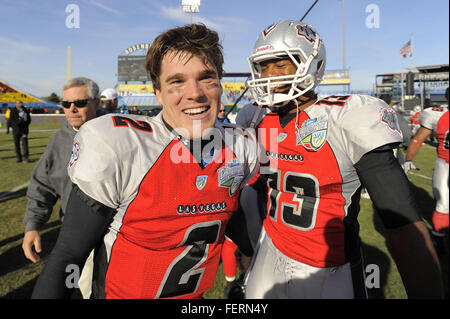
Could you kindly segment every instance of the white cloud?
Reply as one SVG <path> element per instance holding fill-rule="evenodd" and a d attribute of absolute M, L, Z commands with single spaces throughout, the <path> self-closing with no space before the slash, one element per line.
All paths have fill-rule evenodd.
<path fill-rule="evenodd" d="M 3 37 L 0 37 L 0 48 L 7 48 L 11 55 L 12 54 L 16 51 L 20 52 L 35 53 L 41 53 L 49 51 L 50 49 L 45 47 L 29 43 L 24 41 L 20 41 Z"/>
<path fill-rule="evenodd" d="M 222 23 L 225 23 L 229 25 L 236 25 L 241 27 L 243 25 L 247 24 L 247 25 L 251 23 L 247 20 L 233 17 L 228 17 L 220 16 L 215 18 Z"/>
<path fill-rule="evenodd" d="M 122 16 L 123 15 L 121 11 L 118 10 L 103 4 L 97 1 L 91 0 L 93 1 L 90 1 L 91 4 L 96 6 L 106 11 L 114 14 L 118 16 Z"/>

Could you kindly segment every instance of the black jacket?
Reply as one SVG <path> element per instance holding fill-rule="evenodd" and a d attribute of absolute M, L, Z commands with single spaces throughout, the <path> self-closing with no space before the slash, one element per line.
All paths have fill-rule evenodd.
<path fill-rule="evenodd" d="M 24 117 L 19 116 L 20 110 L 16 107 L 15 107 L 11 109 L 10 117 L 8 120 L 8 124 L 13 130 L 24 134 L 28 134 L 28 130 L 31 120 L 30 111 L 25 107 L 23 107 L 23 111 L 25 112 Z"/>

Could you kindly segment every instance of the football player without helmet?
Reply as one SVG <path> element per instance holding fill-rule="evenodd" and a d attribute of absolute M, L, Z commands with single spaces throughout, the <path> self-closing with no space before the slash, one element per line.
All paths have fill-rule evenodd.
<path fill-rule="evenodd" d="M 260 119 L 256 113 L 259 142 L 267 154 L 272 154 L 268 166 L 261 171 L 259 185 L 266 185 L 267 211 L 256 252 L 246 278 L 245 298 L 367 298 L 357 219 L 361 188 L 365 186 L 386 228 L 392 251 L 409 297 L 442 297 L 442 289 L 439 263 L 427 228 L 423 222 L 403 171 L 391 149 L 403 141 L 395 112 L 380 99 L 362 95 L 331 96 L 321 99 L 314 93 L 323 76 L 326 63 L 326 51 L 323 41 L 314 28 L 300 21 L 288 20 L 273 24 L 259 35 L 248 61 L 252 77 L 247 83 L 259 107 L 269 107 L 272 111 Z M 269 135 L 262 131 L 278 129 L 278 144 L 273 146 Z M 408 253 L 410 247 L 414 247 L 414 253 Z"/>
<path fill-rule="evenodd" d="M 73 270 L 83 264 L 90 251 L 95 248 L 94 268 L 91 299 L 104 299 L 199 298 L 214 285 L 225 235 L 231 239 L 244 254 L 252 255 L 253 249 L 248 239 L 244 217 L 238 212 L 239 196 L 242 188 L 258 169 L 258 148 L 251 135 L 231 124 L 216 123 L 222 91 L 220 80 L 222 76 L 223 54 L 218 34 L 203 24 L 191 24 L 164 31 L 154 39 L 147 53 L 146 65 L 162 110 L 157 116 L 125 115 L 107 114 L 85 123 L 75 136 L 72 158 L 67 171 L 73 186 L 68 202 L 64 222 L 53 250 L 33 290 L 32 299 L 69 298 L 77 287 L 69 283 L 75 277 L 67 274 L 68 264 Z"/>

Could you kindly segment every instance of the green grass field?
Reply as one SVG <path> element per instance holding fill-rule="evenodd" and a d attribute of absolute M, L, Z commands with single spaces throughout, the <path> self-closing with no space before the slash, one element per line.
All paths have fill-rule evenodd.
<path fill-rule="evenodd" d="M 55 206 L 52 218 L 41 233 L 43 250 L 40 262 L 33 264 L 25 258 L 21 247 L 24 228 L 23 219 L 27 203 L 25 196 L 28 182 L 35 164 L 43 153 L 50 137 L 59 126 L 57 124 L 45 125 L 31 124 L 29 137 L 30 163 L 16 163 L 12 134 L 6 136 L 4 127 L 0 129 L 0 253 L 0 297 L 8 299 L 29 298 L 37 278 L 44 265 L 57 237 L 59 229 L 58 217 L 59 203 Z M 370 199 L 361 199 L 360 223 L 365 263 L 378 265 L 380 270 L 380 288 L 373 288 L 368 290 L 370 298 L 381 298 L 396 299 L 407 298 L 398 272 L 389 252 L 385 237 L 385 231 L 380 221 L 374 213 Z M 418 201 L 423 211 L 424 220 L 429 224 L 434 205 L 434 201 L 432 197 L 431 182 L 436 155 L 435 148 L 425 145 L 418 154 L 415 163 L 421 170 L 413 173 L 410 177 Z M 220 265 L 214 287 L 204 295 L 209 299 L 222 299 L 225 285 L 223 270 Z M 444 285 L 448 299 L 448 255 L 441 259 Z"/>

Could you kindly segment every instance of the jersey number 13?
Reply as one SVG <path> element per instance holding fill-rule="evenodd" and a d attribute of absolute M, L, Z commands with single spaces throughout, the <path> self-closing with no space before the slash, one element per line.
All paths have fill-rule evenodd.
<path fill-rule="evenodd" d="M 267 184 L 270 189 L 268 196 L 268 214 L 273 220 L 277 220 L 277 216 L 281 216 L 283 223 L 288 226 L 297 229 L 306 231 L 314 228 L 319 200 L 317 196 L 319 193 L 319 185 L 318 181 L 313 175 L 291 172 L 286 172 L 281 180 L 281 170 L 275 170 L 268 174 L 264 174 L 267 179 Z M 281 189 L 286 193 L 293 195 L 288 200 L 286 195 L 280 203 Z M 280 215 L 277 214 L 279 209 L 281 209 Z M 284 184 L 280 185 L 281 181 Z"/>

